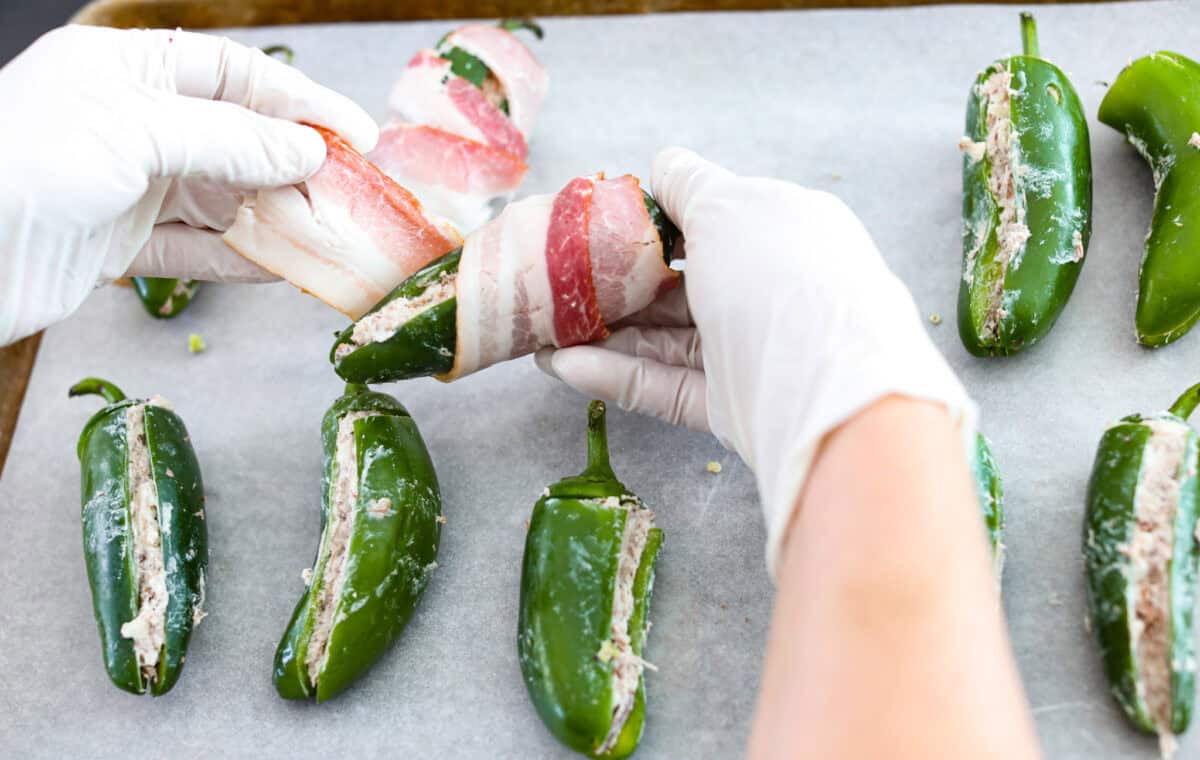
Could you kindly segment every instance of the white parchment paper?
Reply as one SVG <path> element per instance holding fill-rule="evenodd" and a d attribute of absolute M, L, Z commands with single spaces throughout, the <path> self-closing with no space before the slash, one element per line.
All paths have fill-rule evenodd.
<path fill-rule="evenodd" d="M 350 691 L 322 707 L 280 701 L 270 682 L 273 651 L 302 588 L 300 571 L 311 563 L 318 537 L 321 414 L 341 389 L 325 358 L 341 316 L 285 285 L 206 287 L 190 310 L 173 322 L 151 321 L 130 291 L 106 287 L 45 336 L 0 489 L 0 754 L 16 757 L 570 757 L 545 731 L 528 701 L 516 662 L 515 619 L 525 520 L 544 485 L 583 467 L 585 398 L 541 375 L 526 358 L 447 386 L 428 380 L 389 386 L 419 421 L 439 472 L 447 516 L 436 578 L 399 644 Z M 1161 48 L 1200 56 L 1200 6 L 1179 2 L 1037 8 L 1042 51 L 1072 76 L 1091 119 L 1095 187 L 1094 236 L 1073 300 L 1043 345 L 1010 360 L 975 360 L 961 347 L 953 321 L 960 257 L 960 138 L 968 89 L 979 68 L 1019 49 L 1017 8 L 979 7 L 550 19 L 535 52 L 552 73 L 552 89 L 534 136 L 525 193 L 554 192 L 573 176 L 601 169 L 647 175 L 654 151 L 673 142 L 688 145 L 742 173 L 778 176 L 838 193 L 857 211 L 923 311 L 945 319 L 929 331 L 979 401 L 1005 477 L 1008 515 L 1005 603 L 1020 667 L 1047 754 L 1053 758 L 1155 758 L 1156 742 L 1130 730 L 1107 693 L 1096 648 L 1083 627 L 1085 604 L 1080 545 L 1084 492 L 1095 446 L 1104 427 L 1124 413 L 1162 409 L 1200 376 L 1200 333 L 1156 352 L 1135 346 L 1132 327 L 1138 265 L 1151 207 L 1151 174 L 1119 134 L 1093 120 L 1105 86 L 1128 60 Z M 712 439 L 613 410 L 610 421 L 614 468 L 653 507 L 666 534 L 652 610 L 648 725 L 639 757 L 729 758 L 740 755 L 748 735 L 773 591 L 764 569 L 764 533 L 751 473 Z M 66 400 L 67 386 L 88 374 L 110 378 L 132 395 L 164 394 L 186 420 L 203 467 L 211 544 L 210 617 L 197 629 L 182 680 L 165 699 L 138 698 L 111 687 L 102 666 L 81 553 L 76 436 L 99 399 Z M 416 49 L 434 43 L 453 22 L 243 29 L 231 35 L 251 45 L 289 44 L 300 68 L 382 117 L 390 83 Z M 211 348 L 195 357 L 185 350 L 189 333 L 200 332 Z M 1195 730 L 1178 756 L 1200 758 Z M 704 471 L 710 459 L 725 465 L 719 476 Z"/>

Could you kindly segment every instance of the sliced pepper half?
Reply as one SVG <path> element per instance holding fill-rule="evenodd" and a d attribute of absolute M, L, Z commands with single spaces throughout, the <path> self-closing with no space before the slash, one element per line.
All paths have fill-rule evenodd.
<path fill-rule="evenodd" d="M 407 625 L 435 569 L 442 517 L 440 492 L 434 468 L 416 423 L 402 405 L 390 396 L 369 391 L 365 386 L 349 385 L 323 418 L 324 472 L 322 483 L 322 536 L 313 568 L 305 573 L 307 587 L 296 608 L 275 654 L 274 683 L 283 698 L 326 700 L 343 691 L 381 656 Z"/>
<path fill-rule="evenodd" d="M 130 400 L 113 383 L 90 377 L 70 388 L 69 396 L 97 394 L 109 402 L 86 423 L 76 448 L 81 463 L 83 546 L 106 670 L 114 684 L 128 692 L 161 695 L 173 688 L 182 670 L 193 627 L 202 619 L 208 558 L 203 489 L 199 466 L 182 420 L 159 399 Z"/>
<path fill-rule="evenodd" d="M 588 466 L 581 474 L 550 486 L 535 506 L 525 546 L 518 623 L 518 655 L 526 686 L 537 712 L 551 732 L 567 746 L 595 758 L 624 758 L 636 749 L 644 728 L 645 696 L 643 669 L 651 666 L 643 660 L 655 561 L 662 542 L 662 531 L 654 526 L 654 514 L 617 479 L 609 465 L 603 401 L 592 401 L 588 411 Z"/>
<path fill-rule="evenodd" d="M 1200 493 L 1197 469 L 1200 460 L 1196 434 L 1185 420 L 1200 402 L 1200 384 L 1187 390 L 1166 413 L 1128 416 L 1106 430 L 1099 444 L 1088 489 L 1083 549 L 1088 579 L 1091 624 L 1097 638 L 1112 693 L 1133 724 L 1144 731 L 1158 734 L 1165 755 L 1174 748 L 1174 736 L 1188 727 L 1194 699 L 1193 613 L 1197 570 L 1197 499 Z"/>

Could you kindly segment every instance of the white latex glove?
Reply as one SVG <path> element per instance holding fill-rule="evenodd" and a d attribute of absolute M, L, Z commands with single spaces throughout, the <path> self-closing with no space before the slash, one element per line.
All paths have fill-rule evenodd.
<path fill-rule="evenodd" d="M 943 403 L 962 427 L 965 447 L 974 439 L 976 410 L 961 384 L 929 339 L 908 289 L 887 267 L 862 223 L 837 197 L 777 180 L 739 177 L 682 148 L 670 148 L 654 161 L 651 184 L 654 198 L 682 231 L 686 249 L 686 295 L 680 291 L 651 306 L 600 344 L 539 351 L 537 365 L 586 394 L 614 400 L 619 406 L 713 433 L 755 470 L 768 532 L 767 560 L 774 575 L 784 536 L 813 458 L 826 434 L 885 395 L 897 394 Z"/>
<path fill-rule="evenodd" d="M 340 132 L 360 150 L 372 149 L 378 133 L 374 121 L 353 102 L 311 81 L 297 70 L 258 51 L 219 37 L 170 30 L 132 31 L 70 26 L 49 32 L 0 71 L 0 178 L 0 346 L 32 333 L 72 313 L 97 284 L 125 275 L 244 281 L 273 279 L 221 244 L 219 233 L 231 224 L 243 190 L 298 183 L 314 172 L 325 158 L 324 142 L 315 131 L 293 122 L 306 120 Z"/>

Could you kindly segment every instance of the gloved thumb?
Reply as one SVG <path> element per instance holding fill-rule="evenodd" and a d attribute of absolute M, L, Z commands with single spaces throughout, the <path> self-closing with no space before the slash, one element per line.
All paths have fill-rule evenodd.
<path fill-rule="evenodd" d="M 198 176 L 243 189 L 284 186 L 302 182 L 320 167 L 325 157 L 325 143 L 316 131 L 300 124 L 262 115 L 235 104 L 152 92 L 161 102 L 148 111 L 142 134 L 151 145 L 139 154 L 145 156 L 147 174 L 153 178 L 174 178 Z"/>
<path fill-rule="evenodd" d="M 686 236 L 687 232 L 689 208 L 702 191 L 714 183 L 734 176 L 731 172 L 703 158 L 691 150 L 677 146 L 665 149 L 658 154 L 653 162 L 651 177 L 651 191 L 657 203 Z"/>

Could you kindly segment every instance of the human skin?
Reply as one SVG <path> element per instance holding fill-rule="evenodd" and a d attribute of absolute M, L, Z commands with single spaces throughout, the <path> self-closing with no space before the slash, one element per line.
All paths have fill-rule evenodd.
<path fill-rule="evenodd" d="M 864 409 L 827 436 L 799 500 L 780 564 L 778 589 L 748 757 L 756 760 L 799 757 L 921 759 L 935 757 L 1032 758 L 1041 757 L 1028 705 L 1015 665 L 959 431 L 943 406 L 891 395 Z"/>

